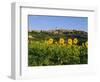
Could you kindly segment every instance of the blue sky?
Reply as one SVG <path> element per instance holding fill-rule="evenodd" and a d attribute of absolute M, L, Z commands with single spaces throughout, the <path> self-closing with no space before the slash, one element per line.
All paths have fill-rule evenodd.
<path fill-rule="evenodd" d="M 56 28 L 57 26 L 58 30 L 60 28 L 67 29 L 72 30 L 70 29 L 79 30 L 86 31 L 87 33 L 88 23 L 88 18 L 86 17 L 76 17 L 62 16 L 49 16 L 35 15 L 29 15 L 28 18 L 28 26 L 30 30 L 51 30 Z"/>

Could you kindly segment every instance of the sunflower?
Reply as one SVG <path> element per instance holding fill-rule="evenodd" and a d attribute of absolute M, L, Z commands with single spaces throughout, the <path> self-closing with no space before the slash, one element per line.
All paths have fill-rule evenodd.
<path fill-rule="evenodd" d="M 78 39 L 76 38 L 74 38 L 73 43 L 76 44 L 78 43 Z"/>
<path fill-rule="evenodd" d="M 53 39 L 51 37 L 47 42 L 48 44 L 52 44 L 53 43 Z"/>
<path fill-rule="evenodd" d="M 88 42 L 86 40 L 85 45 L 87 49 L 88 47 Z"/>
<path fill-rule="evenodd" d="M 72 39 L 70 37 L 68 40 L 68 44 L 71 45 L 72 45 Z"/>
<path fill-rule="evenodd" d="M 82 47 L 85 47 L 84 43 L 82 43 Z"/>
<path fill-rule="evenodd" d="M 65 42 L 63 38 L 60 38 L 59 42 L 60 44 L 64 44 L 64 42 Z"/>

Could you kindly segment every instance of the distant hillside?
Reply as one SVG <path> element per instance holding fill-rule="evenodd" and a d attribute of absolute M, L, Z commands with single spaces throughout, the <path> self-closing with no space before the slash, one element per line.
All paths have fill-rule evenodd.
<path fill-rule="evenodd" d="M 29 35 L 31 35 L 34 39 L 32 40 L 43 41 L 41 40 L 46 40 L 50 38 L 53 38 L 55 41 L 60 39 L 58 38 L 62 38 L 61 37 L 65 39 L 66 40 L 69 38 L 73 38 L 71 39 L 76 38 L 79 40 L 78 44 L 80 45 L 83 43 L 81 42 L 86 42 L 88 38 L 88 33 L 84 31 L 74 30 L 58 29 L 54 30 L 50 30 L 46 31 L 43 30 L 39 31 L 33 31 L 35 30 L 29 31 Z"/>

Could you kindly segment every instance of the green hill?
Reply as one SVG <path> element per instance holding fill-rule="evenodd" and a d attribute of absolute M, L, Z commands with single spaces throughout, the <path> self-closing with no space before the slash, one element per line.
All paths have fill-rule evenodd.
<path fill-rule="evenodd" d="M 58 29 L 57 30 L 53 30 L 43 31 L 45 30 L 38 31 L 34 31 L 36 30 L 29 31 L 29 36 L 32 36 L 34 38 L 32 40 L 38 41 L 42 41 L 46 40 L 50 38 L 52 38 L 56 41 L 60 40 L 59 39 L 59 38 L 63 38 L 67 41 L 68 38 L 73 38 L 71 39 L 76 38 L 78 39 L 78 45 L 81 45 L 82 43 L 87 41 L 88 37 L 88 33 L 84 31 L 74 30 Z"/>

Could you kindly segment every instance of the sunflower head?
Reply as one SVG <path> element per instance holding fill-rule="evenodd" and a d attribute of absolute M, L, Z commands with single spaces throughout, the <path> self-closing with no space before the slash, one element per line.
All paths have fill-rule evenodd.
<path fill-rule="evenodd" d="M 53 39 L 51 37 L 47 42 L 48 44 L 52 44 L 53 43 Z"/>
<path fill-rule="evenodd" d="M 70 37 L 68 40 L 68 44 L 71 45 L 72 45 L 72 39 Z"/>
<path fill-rule="evenodd" d="M 74 38 L 73 43 L 76 44 L 78 43 L 78 39 L 76 38 Z"/>
<path fill-rule="evenodd" d="M 64 42 L 65 42 L 63 38 L 60 38 L 59 41 L 60 44 L 64 44 Z"/>
<path fill-rule="evenodd" d="M 84 43 L 82 43 L 82 47 L 85 47 Z"/>
<path fill-rule="evenodd" d="M 88 47 L 88 42 L 86 40 L 85 45 L 87 49 Z"/>

